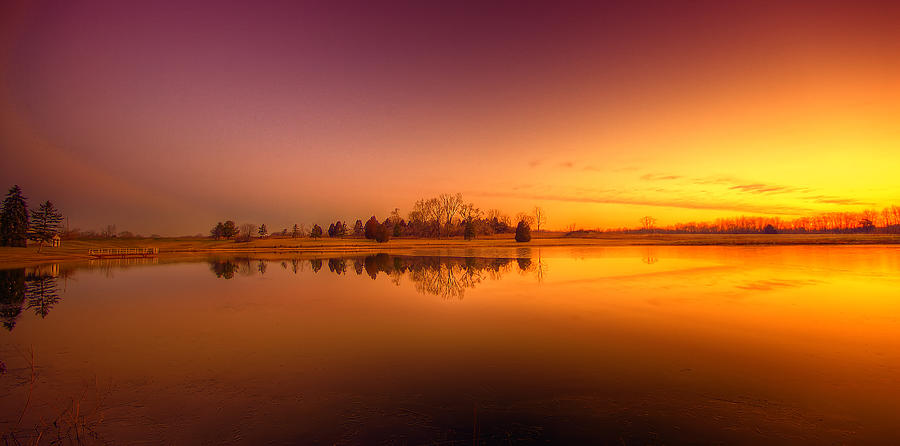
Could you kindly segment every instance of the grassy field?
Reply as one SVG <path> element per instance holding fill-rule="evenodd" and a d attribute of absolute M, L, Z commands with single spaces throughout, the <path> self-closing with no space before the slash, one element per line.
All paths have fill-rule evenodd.
<path fill-rule="evenodd" d="M 182 257 L 213 254 L 268 253 L 293 253 L 313 255 L 356 254 L 375 252 L 409 253 L 422 255 L 452 252 L 461 253 L 471 249 L 506 251 L 519 248 L 555 247 L 665 245 L 703 246 L 708 245 L 815 245 L 868 244 L 900 244 L 900 235 L 882 234 L 779 234 L 775 235 L 755 234 L 615 234 L 593 233 L 578 237 L 566 237 L 561 233 L 548 232 L 536 235 L 530 243 L 516 243 L 510 234 L 498 235 L 467 241 L 460 238 L 438 239 L 400 238 L 384 243 L 355 238 L 321 239 L 272 237 L 245 243 L 237 243 L 231 240 L 216 240 L 191 238 L 65 240 L 59 248 L 44 247 L 39 253 L 37 245 L 24 248 L 0 247 L 0 268 L 11 268 L 50 262 L 72 261 L 89 259 L 88 250 L 94 248 L 159 248 L 160 257 Z"/>

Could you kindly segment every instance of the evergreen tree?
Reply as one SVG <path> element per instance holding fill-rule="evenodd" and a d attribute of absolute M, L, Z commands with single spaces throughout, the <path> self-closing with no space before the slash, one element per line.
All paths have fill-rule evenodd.
<path fill-rule="evenodd" d="M 376 223 L 374 239 L 379 243 L 384 243 L 390 240 L 390 233 L 388 227 L 385 225 Z"/>
<path fill-rule="evenodd" d="M 356 236 L 363 236 L 364 234 L 364 230 L 362 221 L 358 218 L 353 229 L 353 235 Z"/>
<path fill-rule="evenodd" d="M 365 223 L 364 230 L 364 234 L 365 238 L 370 239 L 375 239 L 376 234 L 377 230 L 380 224 L 374 215 Z"/>
<path fill-rule="evenodd" d="M 291 238 L 299 238 L 300 236 L 300 230 L 298 225 L 296 224 L 294 224 L 292 230 Z"/>
<path fill-rule="evenodd" d="M 323 233 L 322 229 L 319 225 L 315 224 L 310 233 L 310 237 L 313 238 L 318 238 L 322 237 Z"/>
<path fill-rule="evenodd" d="M 26 200 L 19 186 L 16 185 L 9 189 L 8 193 L 2 204 L 2 209 L 0 209 L 0 246 L 25 247 L 26 243 L 29 225 L 29 217 Z"/>
<path fill-rule="evenodd" d="M 223 231 L 222 236 L 227 239 L 232 238 L 238 235 L 238 230 L 235 222 L 231 220 L 227 220 L 223 225 Z"/>
<path fill-rule="evenodd" d="M 224 237 L 225 227 L 223 223 L 222 222 L 218 222 L 217 224 L 210 232 L 211 237 L 217 240 L 222 239 L 220 238 Z"/>
<path fill-rule="evenodd" d="M 327 231 L 328 237 L 335 237 L 336 232 L 334 223 L 331 223 Z"/>
<path fill-rule="evenodd" d="M 474 239 L 476 235 L 475 230 L 474 224 L 472 219 L 467 219 L 465 223 L 464 233 L 464 237 L 466 240 L 470 240 Z"/>
<path fill-rule="evenodd" d="M 268 233 L 266 224 L 261 224 L 258 230 L 258 234 L 260 238 L 264 238 L 268 236 Z"/>
<path fill-rule="evenodd" d="M 28 239 L 38 242 L 39 246 L 38 252 L 40 252 L 44 243 L 50 241 L 53 237 L 59 233 L 61 223 L 63 218 L 62 213 L 58 211 L 50 201 L 46 201 L 40 205 L 38 209 L 31 211 L 31 224 L 28 233 Z"/>
<path fill-rule="evenodd" d="M 516 229 L 515 238 L 516 242 L 529 242 L 531 239 L 531 231 L 530 227 L 526 221 L 522 220 L 518 224 Z"/>

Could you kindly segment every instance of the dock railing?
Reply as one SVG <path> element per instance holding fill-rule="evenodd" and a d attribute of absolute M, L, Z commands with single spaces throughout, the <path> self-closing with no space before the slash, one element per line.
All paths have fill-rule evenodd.
<path fill-rule="evenodd" d="M 89 250 L 89 255 L 96 257 L 143 257 L 156 256 L 159 252 L 159 248 L 97 248 Z"/>

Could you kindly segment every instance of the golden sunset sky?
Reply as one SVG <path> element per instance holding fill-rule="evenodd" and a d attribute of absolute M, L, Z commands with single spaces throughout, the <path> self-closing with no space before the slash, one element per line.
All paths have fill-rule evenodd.
<path fill-rule="evenodd" d="M 405 214 L 417 198 L 458 191 L 484 209 L 496 207 L 512 215 L 539 205 L 548 210 L 548 228 L 636 226 L 639 217 L 652 214 L 662 225 L 740 215 L 796 216 L 900 204 L 900 5 L 895 2 L 617 2 L 537 3 L 393 2 L 389 4 L 277 2 L 265 5 L 237 2 L 36 2 L 4 2 L 0 15 L 0 188 L 20 184 L 33 204 L 50 198 L 70 217 L 70 226 L 93 230 L 109 223 L 134 232 L 170 235 L 201 233 L 224 218 L 266 224 L 274 231 L 289 226 L 387 215 L 396 206 Z"/>

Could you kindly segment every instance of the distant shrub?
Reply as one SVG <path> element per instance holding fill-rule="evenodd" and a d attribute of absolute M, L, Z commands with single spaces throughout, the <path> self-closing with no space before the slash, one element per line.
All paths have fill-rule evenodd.
<path fill-rule="evenodd" d="M 771 224 L 767 224 L 764 228 L 763 232 L 766 234 L 777 234 L 778 232 L 776 228 L 772 225 Z"/>
<path fill-rule="evenodd" d="M 531 239 L 531 230 L 529 226 L 524 220 L 519 222 L 516 228 L 515 237 L 516 242 L 529 242 Z"/>

